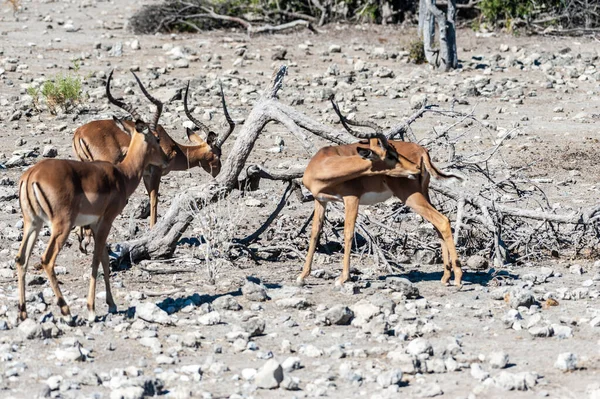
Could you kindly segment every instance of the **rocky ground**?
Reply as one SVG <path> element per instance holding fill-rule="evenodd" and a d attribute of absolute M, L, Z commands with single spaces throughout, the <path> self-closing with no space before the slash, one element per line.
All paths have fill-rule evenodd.
<path fill-rule="evenodd" d="M 111 282 L 120 313 L 106 316 L 101 278 L 97 306 L 100 319 L 91 324 L 84 321 L 90 257 L 78 253 L 75 235 L 61 253 L 56 270 L 65 296 L 77 318 L 73 327 L 62 323 L 45 275 L 30 268 L 27 290 L 29 320 L 17 323 L 14 259 L 21 237 L 21 220 L 15 184 L 26 167 L 45 157 L 71 158 L 72 130 L 91 120 L 110 117 L 116 110 L 103 97 L 106 73 L 115 68 L 114 91 L 150 113 L 126 70 L 135 69 L 154 95 L 166 103 L 161 123 L 179 142 L 185 142 L 183 109 L 179 91 L 190 78 L 194 113 L 216 129 L 225 130 L 219 103 L 217 80 L 222 80 L 232 117 L 241 123 L 271 77 L 273 68 L 283 63 L 290 67 L 280 99 L 325 124 L 336 122 L 326 98 L 334 92 L 346 111 L 388 127 L 405 119 L 424 96 L 444 107 L 474 113 L 482 123 L 481 136 L 469 124 L 456 128 L 467 133 L 456 150 L 468 153 L 494 143 L 516 127 L 517 131 L 501 151 L 505 163 L 496 163 L 495 177 L 514 172 L 533 179 L 556 209 L 565 212 L 598 203 L 598 121 L 600 117 L 600 42 L 590 38 L 519 37 L 458 31 L 460 70 L 445 75 L 407 62 L 407 49 L 415 30 L 385 27 L 330 25 L 317 36 L 307 32 L 252 37 L 233 31 L 185 35 L 132 36 L 126 29 L 127 19 L 143 2 L 128 7 L 113 1 L 22 1 L 25 9 L 15 16 L 7 5 L 0 5 L 0 174 L 0 396 L 8 398 L 54 397 L 77 398 L 138 398 L 155 394 L 176 398 L 199 397 L 410 397 L 497 398 L 513 397 L 600 398 L 600 263 L 593 260 L 560 258 L 499 269 L 467 269 L 463 290 L 440 286 L 441 265 L 406 264 L 402 273 L 393 276 L 379 270 L 369 256 L 353 255 L 354 281 L 337 292 L 332 280 L 340 273 L 341 253 L 319 253 L 306 288 L 293 285 L 304 259 L 293 253 L 257 265 L 244 257 L 231 262 L 204 262 L 194 241 L 206 229 L 220 230 L 219 243 L 253 232 L 273 210 L 284 188 L 275 182 L 242 197 L 238 192 L 207 211 L 220 217 L 210 224 L 201 212 L 171 261 L 145 263 L 111 273 Z M 44 106 L 36 112 L 26 90 L 61 72 L 82 76 L 85 99 L 73 114 L 52 116 Z M 311 156 L 281 125 L 267 126 L 249 160 L 279 171 L 304 165 Z M 146 231 L 147 221 L 135 218 L 146 195 L 140 188 L 114 226 L 109 242 L 118 242 Z M 180 191 L 211 179 L 201 170 L 163 177 L 159 216 Z M 313 209 L 293 198 L 276 224 L 281 229 L 296 233 Z M 431 114 L 412 125 L 418 139 L 449 122 Z M 309 238 L 304 234 L 290 239 L 303 255 Z M 33 259 L 42 253 L 50 231 L 44 230 Z M 380 215 L 393 201 L 364 209 Z M 225 157 L 236 136 L 235 132 L 224 147 Z M 311 136 L 315 149 L 326 143 Z M 443 154 L 434 154 L 434 160 L 443 165 Z M 405 225 L 391 220 L 398 231 Z"/>

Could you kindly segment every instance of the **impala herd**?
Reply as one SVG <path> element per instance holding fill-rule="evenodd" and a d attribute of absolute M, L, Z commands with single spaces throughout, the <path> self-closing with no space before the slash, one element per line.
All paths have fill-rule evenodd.
<path fill-rule="evenodd" d="M 94 241 L 89 291 L 87 300 L 88 320 L 95 321 L 96 280 L 99 264 L 102 264 L 109 312 L 116 312 L 117 308 L 110 289 L 109 257 L 106 242 L 113 223 L 142 179 L 150 198 L 151 210 L 150 227 L 156 223 L 160 177 L 170 172 L 200 166 L 214 177 L 221 171 L 221 147 L 236 127 L 229 115 L 221 87 L 222 105 L 229 129 L 219 136 L 191 115 L 187 105 L 189 82 L 185 90 L 184 103 L 185 115 L 207 136 L 205 141 L 194 131 L 187 129 L 187 136 L 193 145 L 183 145 L 174 141 L 159 123 L 163 104 L 148 93 L 139 78 L 132 72 L 143 94 L 157 108 L 150 122 L 146 122 L 134 107 L 114 98 L 110 91 L 112 71 L 106 81 L 106 94 L 109 102 L 131 114 L 132 120 L 114 119 L 93 121 L 76 129 L 73 138 L 73 150 L 79 161 L 51 159 L 40 161 L 23 174 L 19 182 L 19 200 L 23 218 L 23 237 L 16 259 L 19 293 L 19 315 L 22 321 L 27 317 L 25 298 L 25 279 L 29 258 L 40 229 L 45 224 L 51 228 L 51 236 L 41 259 L 41 267 L 45 270 L 63 316 L 67 321 L 71 320 L 70 310 L 61 292 L 54 269 L 57 257 L 73 227 L 80 227 L 80 249 L 85 252 L 92 236 Z M 334 109 L 346 130 L 361 140 L 353 144 L 324 147 L 312 157 L 301 180 L 313 195 L 315 208 L 308 252 L 302 272 L 296 281 L 300 284 L 310 275 L 313 256 L 317 246 L 328 201 L 343 202 L 345 210 L 343 271 L 335 285 L 341 285 L 350 278 L 350 250 L 359 204 L 379 204 L 394 195 L 417 213 L 433 224 L 440 237 L 444 268 L 442 283 L 448 284 L 453 270 L 456 286 L 461 287 L 462 274 L 451 231 L 449 220 L 431 205 L 428 192 L 430 177 L 438 179 L 460 179 L 459 176 L 441 172 L 432 164 L 427 150 L 417 144 L 400 141 L 389 141 L 377 126 L 368 122 L 353 122 L 346 119 L 332 100 Z M 354 131 L 349 125 L 372 127 L 376 132 L 367 134 Z"/>

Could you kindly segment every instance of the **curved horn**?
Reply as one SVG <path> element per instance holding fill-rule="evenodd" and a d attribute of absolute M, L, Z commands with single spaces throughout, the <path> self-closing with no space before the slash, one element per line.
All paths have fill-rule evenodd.
<path fill-rule="evenodd" d="M 187 117 L 199 128 L 206 134 L 208 135 L 210 133 L 210 129 L 196 118 L 192 116 L 191 112 L 189 111 L 187 102 L 189 87 L 190 82 L 188 80 L 187 84 L 184 99 L 184 110 Z"/>
<path fill-rule="evenodd" d="M 163 107 L 163 103 L 149 94 L 136 74 L 132 70 L 131 72 L 135 78 L 141 90 L 148 100 L 152 102 L 156 106 L 156 110 L 154 114 L 152 122 L 148 125 L 151 132 L 156 132 L 157 124 L 158 126 L 158 121 L 162 112 Z"/>
<path fill-rule="evenodd" d="M 383 133 L 383 129 L 375 123 L 368 121 L 351 121 L 345 118 L 341 113 L 338 106 L 335 102 L 333 98 L 331 98 L 332 105 L 335 112 L 339 117 L 342 124 L 347 131 L 354 136 L 361 139 L 370 139 L 375 138 L 379 139 L 381 143 L 385 148 L 389 148 L 387 137 Z M 374 129 L 376 131 L 373 133 L 364 133 L 356 131 L 351 129 L 349 125 L 367 127 Z"/>
<path fill-rule="evenodd" d="M 110 85 L 114 69 L 110 73 L 107 80 L 106 87 L 106 94 L 109 102 L 121 108 L 129 113 L 133 117 L 135 122 L 142 119 L 136 109 L 132 106 L 114 98 L 110 92 Z"/>
<path fill-rule="evenodd" d="M 228 112 L 224 95 L 223 88 L 222 84 L 219 82 L 221 97 L 222 104 L 225 117 L 229 125 L 229 130 L 224 134 L 220 137 L 215 145 L 220 148 L 227 139 L 235 129 L 235 123 L 230 116 Z"/>

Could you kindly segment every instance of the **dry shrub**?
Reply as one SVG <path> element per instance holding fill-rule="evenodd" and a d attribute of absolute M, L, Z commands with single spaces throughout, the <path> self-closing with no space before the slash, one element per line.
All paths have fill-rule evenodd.
<path fill-rule="evenodd" d="M 233 245 L 234 239 L 239 230 L 239 227 L 246 224 L 246 207 L 233 199 L 222 196 L 215 203 L 194 212 L 196 222 L 194 232 L 198 233 L 201 244 L 195 250 L 194 257 L 204 261 L 210 284 L 214 284 L 216 279 L 219 274 L 222 267 L 230 264 L 230 251 Z"/>

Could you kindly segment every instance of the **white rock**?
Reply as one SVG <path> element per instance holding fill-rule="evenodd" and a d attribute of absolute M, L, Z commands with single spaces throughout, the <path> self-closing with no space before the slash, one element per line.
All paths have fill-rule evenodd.
<path fill-rule="evenodd" d="M 221 318 L 219 312 L 215 311 L 213 311 L 198 317 L 198 323 L 202 324 L 203 325 L 216 325 L 220 323 L 221 323 Z"/>
<path fill-rule="evenodd" d="M 148 322 L 153 323 L 157 323 L 167 325 L 173 324 L 171 319 L 168 314 L 154 303 L 152 302 L 147 302 L 136 305 L 136 315 L 141 319 Z"/>
<path fill-rule="evenodd" d="M 18 329 L 22 336 L 28 339 L 33 339 L 41 337 L 42 331 L 41 326 L 32 319 L 28 318 L 23 321 L 19 324 Z"/>
<path fill-rule="evenodd" d="M 299 352 L 304 355 L 310 357 L 318 357 L 323 356 L 323 351 L 320 349 L 314 346 L 315 345 L 307 345 L 301 346 Z"/>
<path fill-rule="evenodd" d="M 241 374 L 243 379 L 249 381 L 254 379 L 257 373 L 257 370 L 253 368 L 244 368 L 243 370 L 242 368 Z"/>
<path fill-rule="evenodd" d="M 381 373 L 377 377 L 377 382 L 382 388 L 386 388 L 393 385 L 398 385 L 401 383 L 403 374 L 400 369 L 395 369 Z"/>
<path fill-rule="evenodd" d="M 600 327 L 600 316 L 598 316 L 594 318 L 590 321 L 590 326 L 593 327 Z"/>
<path fill-rule="evenodd" d="M 480 381 L 483 381 L 489 377 L 489 373 L 483 369 L 481 365 L 478 363 L 472 363 L 471 366 L 471 376 L 476 379 Z"/>
<path fill-rule="evenodd" d="M 270 359 L 259 369 L 254 378 L 254 382 L 258 388 L 267 389 L 273 389 L 278 387 L 283 380 L 283 370 L 280 364 L 274 359 Z"/>
<path fill-rule="evenodd" d="M 410 342 L 406 349 L 406 352 L 412 355 L 417 356 L 421 354 L 427 354 L 433 357 L 433 348 L 430 342 L 423 338 L 417 338 Z"/>
<path fill-rule="evenodd" d="M 507 353 L 503 352 L 494 352 L 489 355 L 489 364 L 493 367 L 491 368 L 501 369 L 505 368 L 509 362 L 509 356 Z"/>
<path fill-rule="evenodd" d="M 301 358 L 297 357 L 292 357 L 294 356 L 286 358 L 281 365 L 284 372 L 288 372 L 302 368 Z"/>
<path fill-rule="evenodd" d="M 554 365 L 554 367 L 562 371 L 574 371 L 577 367 L 577 357 L 575 354 L 568 352 L 562 353 L 558 355 L 557 359 Z"/>

